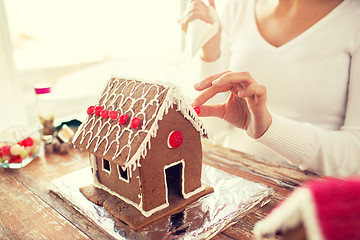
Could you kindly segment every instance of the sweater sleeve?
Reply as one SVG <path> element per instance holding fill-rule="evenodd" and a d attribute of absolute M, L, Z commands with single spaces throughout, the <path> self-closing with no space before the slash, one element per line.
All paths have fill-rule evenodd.
<path fill-rule="evenodd" d="M 360 174 L 360 100 L 358 95 L 360 91 L 360 46 L 356 51 L 352 54 L 348 90 L 348 96 L 344 124 L 340 130 L 335 131 L 325 130 L 306 123 L 301 123 L 273 114 L 272 113 L 273 121 L 267 132 L 257 140 L 287 159 L 290 163 L 298 166 L 302 169 L 308 169 L 321 172 L 326 175 L 340 176 L 356 174 Z"/>

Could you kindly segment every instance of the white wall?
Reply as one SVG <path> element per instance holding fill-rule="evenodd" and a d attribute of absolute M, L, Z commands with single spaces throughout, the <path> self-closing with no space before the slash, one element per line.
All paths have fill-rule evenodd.
<path fill-rule="evenodd" d="M 14 125 L 25 124 L 28 122 L 24 107 L 20 98 L 21 94 L 20 89 L 17 85 L 12 57 L 12 53 L 8 29 L 3 0 L 0 0 L 0 131 Z"/>

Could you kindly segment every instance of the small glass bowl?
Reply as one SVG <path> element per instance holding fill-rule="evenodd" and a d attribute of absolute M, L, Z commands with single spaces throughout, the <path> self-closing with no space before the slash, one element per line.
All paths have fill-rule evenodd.
<path fill-rule="evenodd" d="M 41 143 L 42 131 L 42 126 L 15 126 L 0 132 L 0 167 L 4 168 L 8 168 L 17 169 L 24 167 L 37 157 L 39 153 Z"/>

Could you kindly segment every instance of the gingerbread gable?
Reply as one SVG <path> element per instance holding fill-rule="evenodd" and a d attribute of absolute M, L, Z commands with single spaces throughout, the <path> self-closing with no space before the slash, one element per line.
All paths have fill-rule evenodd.
<path fill-rule="evenodd" d="M 203 136 L 208 136 L 195 111 L 191 106 L 180 94 L 176 87 L 170 84 L 146 82 L 142 81 L 119 78 L 113 77 L 107 84 L 98 100 L 97 104 L 88 109 L 88 117 L 80 127 L 75 136 L 73 141 L 76 146 L 97 156 L 114 162 L 125 167 L 133 167 L 133 169 L 140 165 L 140 159 L 145 157 L 150 146 L 150 139 L 156 136 L 158 128 L 158 123 L 168 111 L 172 107 L 181 112 L 184 117 L 191 122 L 194 128 Z M 125 123 L 126 114 L 129 117 Z"/>

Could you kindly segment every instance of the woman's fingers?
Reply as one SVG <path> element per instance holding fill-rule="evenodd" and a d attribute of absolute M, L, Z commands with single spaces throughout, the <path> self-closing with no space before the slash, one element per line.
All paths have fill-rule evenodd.
<path fill-rule="evenodd" d="M 186 10 L 186 15 L 184 15 L 183 20 L 188 23 L 189 22 L 196 19 L 200 19 L 208 23 L 213 23 L 213 20 L 209 12 L 209 11 L 208 7 L 203 4 L 201 5 L 197 5 L 199 6 L 193 5 L 187 12 Z"/>
<path fill-rule="evenodd" d="M 253 95 L 262 96 L 266 94 L 266 87 L 263 85 L 259 85 L 261 84 L 253 83 L 255 84 L 251 84 L 244 88 L 238 91 L 238 96 L 241 97 L 248 97 Z"/>
<path fill-rule="evenodd" d="M 231 71 L 225 71 L 223 72 L 222 72 L 210 75 L 206 77 L 201 81 L 195 84 L 194 86 L 195 90 L 200 91 L 202 91 L 212 86 L 212 82 L 217 79 L 221 77 L 223 75 Z"/>
<path fill-rule="evenodd" d="M 205 90 L 196 98 L 195 99 L 192 104 L 194 106 L 200 106 L 207 102 L 210 98 L 214 97 L 217 93 L 221 92 L 220 89 L 218 88 L 211 87 Z M 222 92 L 226 92 L 227 90 L 223 91 Z"/>
<path fill-rule="evenodd" d="M 263 85 L 258 84 L 254 83 L 255 84 L 251 84 L 242 90 L 238 92 L 238 96 L 242 98 L 248 98 L 248 102 L 253 111 L 254 110 L 256 110 L 252 108 L 259 106 L 260 105 L 265 105 L 266 101 L 266 87 Z"/>
<path fill-rule="evenodd" d="M 256 115 L 262 112 L 265 107 L 266 109 L 266 102 L 267 96 L 266 91 L 266 87 L 257 83 L 248 72 L 233 72 L 227 71 L 211 75 L 205 78 L 200 82 L 194 85 L 195 89 L 203 92 L 193 101 L 192 105 L 197 106 L 201 106 L 216 95 L 223 92 L 230 91 L 232 95 L 242 99 L 246 99 L 248 106 L 252 113 Z"/>
<path fill-rule="evenodd" d="M 266 100 L 266 87 L 257 83 L 248 72 L 226 72 L 212 82 L 212 86 L 216 88 L 222 89 L 226 86 L 232 86 L 228 87 L 233 94 L 239 97 L 244 98 L 248 98 L 248 99 L 254 107 L 260 104 L 265 104 Z"/>
<path fill-rule="evenodd" d="M 185 32 L 187 32 L 188 24 L 192 21 L 196 19 L 200 19 L 206 22 L 211 22 L 211 21 L 204 12 L 198 11 L 194 12 L 189 12 L 180 19 L 179 22 L 181 25 L 182 30 Z"/>
<path fill-rule="evenodd" d="M 223 104 L 219 104 L 217 105 L 202 105 L 200 109 L 201 109 L 199 116 L 202 117 L 214 117 L 223 118 L 225 113 L 225 105 Z"/>
<path fill-rule="evenodd" d="M 207 23 L 213 23 L 213 20 L 209 12 L 209 8 L 208 7 L 203 1 L 199 0 L 192 0 L 188 2 L 188 5 L 185 11 L 185 14 L 180 18 L 178 22 L 181 24 L 181 27 L 184 32 L 187 32 L 187 28 L 189 23 L 194 20 L 196 19 L 200 19 Z"/>
<path fill-rule="evenodd" d="M 252 77 L 248 72 L 237 72 L 225 71 L 223 72 L 222 72 L 210 75 L 194 85 L 195 90 L 200 91 L 201 91 L 208 88 L 212 86 L 219 87 L 221 87 L 227 84 L 234 85 L 238 85 L 243 88 L 253 83 L 256 83 L 254 79 Z"/>
<path fill-rule="evenodd" d="M 219 87 L 228 84 L 239 84 L 243 87 L 247 87 L 246 86 L 256 82 L 255 81 L 250 74 L 251 73 L 245 72 L 231 72 L 229 71 L 221 76 L 217 79 L 215 79 L 212 83 L 213 86 L 217 86 Z"/>
<path fill-rule="evenodd" d="M 271 116 L 266 106 L 266 97 L 267 99 L 266 87 L 257 83 L 248 72 L 234 72 L 227 71 L 211 75 L 205 78 L 194 86 L 196 90 L 203 92 L 195 99 L 192 105 L 200 107 L 201 111 L 199 116 L 213 116 L 221 118 L 240 128 L 246 130 L 249 136 L 256 138 L 260 137 L 268 128 L 271 123 Z M 225 103 L 217 105 L 202 105 L 219 93 L 228 91 L 231 93 L 228 99 Z"/>
<path fill-rule="evenodd" d="M 198 8 L 205 8 L 207 7 L 205 3 L 201 0 L 191 0 L 188 2 L 189 3 L 187 4 L 193 8 L 197 7 Z"/>
<path fill-rule="evenodd" d="M 231 91 L 235 95 L 243 98 L 248 96 L 252 93 L 249 89 L 248 95 L 240 95 L 251 85 L 256 84 L 256 83 L 249 73 L 245 72 L 235 72 L 225 71 L 223 72 L 214 74 L 209 76 L 205 78 L 200 82 L 194 85 L 194 88 L 199 91 L 204 91 L 194 100 L 193 105 L 201 106 L 203 104 L 218 93 L 222 92 Z"/>
<path fill-rule="evenodd" d="M 264 86 L 257 84 L 250 74 L 247 72 L 235 72 L 225 71 L 223 72 L 214 74 L 209 76 L 205 78 L 200 82 L 194 85 L 194 88 L 199 91 L 203 91 L 195 101 L 199 104 L 203 104 L 209 99 L 214 96 L 218 93 L 230 90 L 233 94 L 241 98 L 250 97 L 253 95 L 266 95 L 266 89 Z"/>
<path fill-rule="evenodd" d="M 207 102 L 207 101 L 213 97 L 217 94 L 222 92 L 226 92 L 230 89 L 228 88 L 220 88 L 210 87 L 205 90 L 196 98 L 195 99 L 192 104 L 194 106 L 200 106 Z"/>
<path fill-rule="evenodd" d="M 215 8 L 216 8 L 215 5 L 215 1 L 213 0 L 208 0 L 209 5 Z"/>

